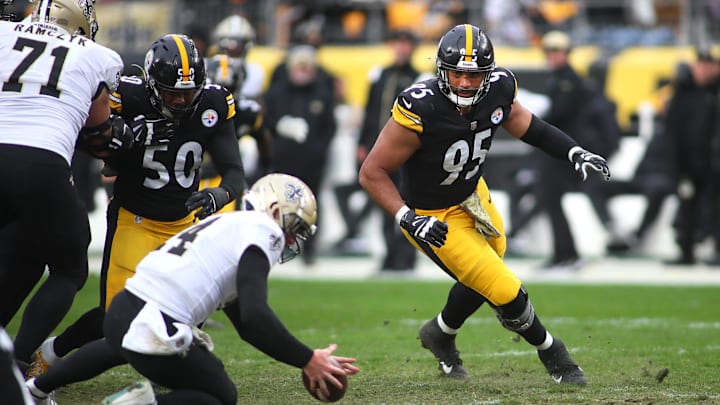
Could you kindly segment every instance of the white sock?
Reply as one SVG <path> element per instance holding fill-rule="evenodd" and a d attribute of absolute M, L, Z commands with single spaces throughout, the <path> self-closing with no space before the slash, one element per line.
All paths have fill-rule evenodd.
<path fill-rule="evenodd" d="M 454 335 L 458 333 L 459 329 L 455 329 L 448 326 L 444 321 L 441 314 L 438 314 L 437 319 L 439 325 L 441 329 L 444 333 Z"/>
<path fill-rule="evenodd" d="M 55 336 L 49 338 L 44 341 L 40 348 L 40 352 L 42 353 L 43 358 L 48 365 L 53 366 L 60 360 L 60 357 L 55 354 L 54 349 L 54 341 L 57 337 Z"/>
<path fill-rule="evenodd" d="M 25 382 L 26 387 L 28 388 L 32 395 L 34 397 L 38 399 L 43 399 L 47 398 L 48 394 L 38 388 L 35 384 L 35 378 L 33 377 Z"/>
<path fill-rule="evenodd" d="M 550 333 L 546 331 L 546 337 L 543 343 L 540 343 L 542 344 L 534 346 L 539 350 L 545 350 L 549 349 L 552 345 L 554 340 L 551 334 Z"/>

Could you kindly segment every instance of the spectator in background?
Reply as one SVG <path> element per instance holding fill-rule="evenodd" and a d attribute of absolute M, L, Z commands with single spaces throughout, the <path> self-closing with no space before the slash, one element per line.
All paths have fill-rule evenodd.
<path fill-rule="evenodd" d="M 360 166 L 365 159 L 369 151 L 373 146 L 382 128 L 388 120 L 397 94 L 409 87 L 418 79 L 419 73 L 412 65 L 412 56 L 419 40 L 413 32 L 406 30 L 396 30 L 389 33 L 387 43 L 393 54 L 393 63 L 385 68 L 377 68 L 371 71 L 369 92 L 357 150 L 357 158 Z M 381 267 L 381 271 L 401 271 L 414 269 L 416 258 L 416 250 L 407 240 L 396 225 L 393 216 L 383 212 L 382 228 L 385 245 L 385 255 Z M 404 174 L 402 169 L 390 175 L 399 190 L 404 190 L 403 180 Z"/>
<path fill-rule="evenodd" d="M 567 133 L 576 136 L 585 129 L 579 118 L 582 107 L 587 97 L 587 93 L 582 79 L 571 66 L 568 59 L 571 43 L 568 35 L 559 31 L 552 31 L 543 36 L 541 44 L 546 57 L 550 73 L 546 83 L 545 93 L 551 100 L 552 104 L 545 118 L 550 123 Z M 540 206 L 549 217 L 553 240 L 553 250 L 551 258 L 541 267 L 545 269 L 579 269 L 582 265 L 569 224 L 562 207 L 562 198 L 566 193 L 577 189 L 578 183 L 576 176 L 563 163 L 550 159 L 536 159 L 540 179 L 537 183 L 543 186 L 536 189 Z"/>
<path fill-rule="evenodd" d="M 718 218 L 718 189 L 717 172 L 712 171 L 717 168 L 717 150 L 712 150 L 720 142 L 712 137 L 719 137 L 718 126 L 718 111 L 720 107 L 718 100 L 718 77 L 720 77 L 720 56 L 707 49 L 698 49 L 696 62 L 679 65 L 673 83 L 674 92 L 666 111 L 665 126 L 673 153 L 679 179 L 677 194 L 680 200 L 676 230 L 676 241 L 680 249 L 680 256 L 666 264 L 692 265 L 696 262 L 695 247 L 702 225 L 710 222 L 715 235 L 715 260 L 720 259 L 720 241 L 717 234 L 720 233 L 720 222 Z M 705 217 L 698 217 L 697 212 L 707 212 Z M 709 209 L 705 209 L 702 203 L 711 204 Z"/>
<path fill-rule="evenodd" d="M 264 97 L 267 125 L 271 132 L 273 145 L 272 154 L 273 170 L 294 175 L 304 181 L 318 196 L 324 176 L 330 143 L 336 131 L 336 123 L 334 113 L 336 99 L 333 85 L 326 82 L 327 76 L 319 74 L 316 49 L 309 45 L 298 45 L 288 51 L 286 67 L 286 79 L 273 80 Z M 306 264 L 314 264 L 316 257 L 314 237 L 305 242 L 303 259 Z"/>
<path fill-rule="evenodd" d="M 210 38 L 207 30 L 205 26 L 200 24 L 190 24 L 185 31 L 187 36 L 192 39 L 195 44 L 199 54 L 204 57 L 206 57 L 208 53 L 208 49 L 210 45 Z"/>
<path fill-rule="evenodd" d="M 533 29 L 532 24 L 524 10 L 527 5 L 534 4 L 536 0 L 486 0 L 483 9 L 483 14 L 488 34 L 492 36 L 495 44 L 514 46 L 527 46 L 531 43 L 533 35 Z"/>
<path fill-rule="evenodd" d="M 614 104 L 605 97 L 602 91 L 579 76 L 568 62 L 571 49 L 570 37 L 562 31 L 551 31 L 543 36 L 542 45 L 550 72 L 546 85 L 545 93 L 550 99 L 552 104 L 545 118 L 548 122 L 574 136 L 576 141 L 605 156 L 612 155 L 619 145 L 620 131 L 616 121 Z M 579 190 L 587 193 L 592 204 L 601 221 L 611 235 L 611 239 L 620 238 L 608 209 L 606 196 L 597 190 L 601 185 L 592 178 L 588 184 L 581 184 L 573 173 L 564 166 L 555 161 L 546 159 L 537 159 L 540 180 L 536 189 L 540 206 L 549 216 L 553 238 L 553 251 L 551 259 L 542 266 L 545 269 L 562 269 L 577 270 L 582 265 L 569 224 L 562 207 L 562 198 L 566 193 Z"/>
<path fill-rule="evenodd" d="M 247 61 L 247 54 L 254 45 L 256 37 L 255 29 L 245 17 L 236 14 L 227 17 L 220 22 L 215 29 L 212 36 L 211 56 L 205 59 L 209 82 L 221 85 L 230 91 L 235 99 L 236 114 L 234 119 L 236 135 L 239 141 L 245 172 L 250 182 L 270 171 L 270 151 L 271 143 L 270 134 L 264 126 L 262 107 L 259 102 L 264 86 L 265 72 L 259 64 Z M 206 155 L 201 170 L 202 181 L 199 188 L 215 187 L 220 183 L 221 178 Z M 225 211 L 235 209 L 235 204 L 224 207 Z"/>
<path fill-rule="evenodd" d="M 264 69 L 259 64 L 247 62 L 247 55 L 250 49 L 255 45 L 256 33 L 251 23 L 244 17 L 240 15 L 231 15 L 222 20 L 213 31 L 211 48 L 208 63 L 209 67 L 208 72 L 211 80 L 228 88 L 233 94 L 236 99 L 246 98 L 257 99 L 261 96 L 265 79 Z M 218 68 L 224 68 L 224 74 L 218 73 Z"/>

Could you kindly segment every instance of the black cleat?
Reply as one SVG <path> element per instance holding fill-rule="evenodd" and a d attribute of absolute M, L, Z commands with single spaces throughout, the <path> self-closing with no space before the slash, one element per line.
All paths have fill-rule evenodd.
<path fill-rule="evenodd" d="M 439 363 L 438 368 L 444 376 L 451 378 L 464 379 L 468 378 L 468 374 L 462 365 L 462 361 L 459 356 L 459 351 L 456 349 L 455 342 L 456 335 L 445 334 L 441 329 L 435 317 L 423 324 L 419 330 L 418 335 L 423 348 L 430 350 Z"/>
<path fill-rule="evenodd" d="M 547 350 L 538 350 L 538 355 L 541 361 L 554 381 L 559 384 L 586 385 L 587 381 L 583 371 L 578 365 L 574 363 L 562 341 L 555 337 L 553 343 Z"/>

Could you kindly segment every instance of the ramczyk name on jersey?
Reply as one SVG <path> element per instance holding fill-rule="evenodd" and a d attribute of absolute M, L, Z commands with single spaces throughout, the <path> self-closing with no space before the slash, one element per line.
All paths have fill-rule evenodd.
<path fill-rule="evenodd" d="M 79 35 L 70 35 L 66 33 L 57 31 L 55 27 L 46 27 L 39 24 L 33 24 L 29 25 L 21 24 L 17 24 L 13 30 L 17 32 L 30 33 L 38 35 L 44 35 L 73 43 L 77 43 L 78 45 L 85 46 L 88 39 Z"/>

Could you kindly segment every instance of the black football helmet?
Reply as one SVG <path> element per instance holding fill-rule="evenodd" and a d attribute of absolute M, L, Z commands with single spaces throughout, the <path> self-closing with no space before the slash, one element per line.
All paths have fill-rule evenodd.
<path fill-rule="evenodd" d="M 444 95 L 460 107 L 467 107 L 478 103 L 489 91 L 490 75 L 495 66 L 493 46 L 489 38 L 476 26 L 469 24 L 463 24 L 453 27 L 439 41 L 436 60 L 437 74 L 439 78 L 439 86 Z M 450 84 L 448 80 L 448 70 L 472 72 L 483 72 L 485 76 L 481 86 L 475 90 L 474 97 L 461 97 Z"/>
<path fill-rule="evenodd" d="M 146 53 L 144 65 L 145 75 L 150 92 L 150 100 L 153 106 L 166 118 L 175 120 L 186 118 L 194 113 L 201 98 L 206 79 L 205 64 L 193 41 L 185 35 L 173 34 L 168 34 L 155 41 Z"/>

